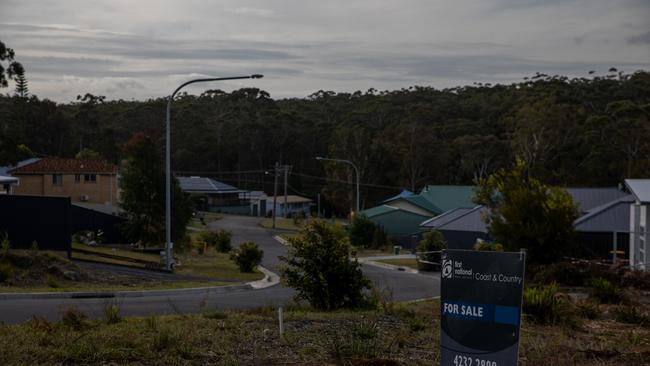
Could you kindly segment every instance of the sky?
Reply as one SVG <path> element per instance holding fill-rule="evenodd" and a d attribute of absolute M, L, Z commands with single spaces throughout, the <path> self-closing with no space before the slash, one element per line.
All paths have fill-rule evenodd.
<path fill-rule="evenodd" d="M 265 74 L 264 79 L 217 82 L 189 87 L 187 91 L 196 94 L 208 89 L 232 90 L 244 87 L 255 87 L 268 91 L 273 98 L 302 98 L 320 90 L 343 92 L 401 89 L 416 85 L 442 88 L 483 83 L 512 83 L 539 72 L 577 77 L 587 76 L 590 70 L 604 76 L 610 67 L 630 73 L 640 69 L 650 70 L 650 0 L 346 0 L 241 0 L 237 1 L 221 0 L 146 1 L 142 0 L 0 0 L 0 40 L 16 51 L 16 59 L 25 66 L 30 93 L 60 102 L 69 102 L 86 93 L 105 96 L 109 99 L 140 100 L 167 96 L 182 82 L 195 78 Z M 11 93 L 13 85 L 0 92 Z"/>

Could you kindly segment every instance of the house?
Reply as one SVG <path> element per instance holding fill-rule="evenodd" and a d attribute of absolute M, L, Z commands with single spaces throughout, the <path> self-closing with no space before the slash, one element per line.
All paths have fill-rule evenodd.
<path fill-rule="evenodd" d="M 582 244 L 583 255 L 594 257 L 609 257 L 614 248 L 625 251 L 627 250 L 629 210 L 630 195 L 615 186 L 605 188 L 566 188 L 567 192 L 571 195 L 578 208 L 579 216 L 574 222 L 578 242 Z M 488 212 L 484 206 L 477 206 L 451 210 L 421 223 L 420 227 L 424 230 L 436 229 L 440 231 L 447 241 L 450 248 L 459 249 L 471 249 L 478 239 L 489 240 L 488 228 L 483 219 Z"/>
<path fill-rule="evenodd" d="M 405 190 L 394 196 L 383 201 L 380 206 L 374 207 L 361 212 L 376 224 L 381 226 L 388 235 L 397 239 L 404 245 L 411 246 L 411 236 L 420 232 L 420 224 L 424 221 L 450 210 L 462 207 L 468 207 L 472 206 L 473 186 L 428 185 L 418 194 Z"/>
<path fill-rule="evenodd" d="M 13 194 L 15 187 L 19 182 L 18 178 L 7 176 L 0 175 L 0 194 Z"/>
<path fill-rule="evenodd" d="M 646 271 L 650 270 L 650 257 L 647 246 L 649 241 L 648 229 L 650 226 L 650 179 L 626 179 L 625 185 L 632 195 L 634 200 L 629 204 L 630 219 L 629 222 L 629 230 L 630 234 L 629 239 L 629 260 L 630 266 L 637 269 Z"/>
<path fill-rule="evenodd" d="M 82 159 L 42 158 L 9 169 L 8 172 L 14 177 L 19 179 L 19 184 L 15 186 L 14 193 L 21 195 L 54 196 L 69 196 L 72 202 L 83 202 L 113 205 L 119 202 L 118 191 L 118 167 L 105 161 Z"/>
<path fill-rule="evenodd" d="M 286 206 L 287 217 L 296 215 L 305 216 L 309 216 L 313 202 L 311 199 L 296 195 L 287 195 Z M 276 216 L 285 216 L 285 195 L 280 196 L 275 196 L 275 202 Z M 268 216 L 272 215 L 274 207 L 274 196 L 268 196 L 266 203 L 266 215 Z"/>
<path fill-rule="evenodd" d="M 247 194 L 248 192 L 222 182 L 207 177 L 192 176 L 188 177 L 177 177 L 182 191 L 191 195 L 195 200 L 200 210 L 224 213 L 239 214 L 247 215 L 250 211 L 249 202 L 248 198 L 241 198 L 240 194 Z"/>
<path fill-rule="evenodd" d="M 267 209 L 268 196 L 262 191 L 251 191 L 249 192 L 244 192 L 239 195 L 240 199 L 245 200 L 249 200 L 250 204 L 250 215 L 260 217 L 266 215 Z"/>

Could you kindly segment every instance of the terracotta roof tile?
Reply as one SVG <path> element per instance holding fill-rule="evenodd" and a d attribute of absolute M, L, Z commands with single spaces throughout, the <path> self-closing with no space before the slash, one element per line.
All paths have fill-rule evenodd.
<path fill-rule="evenodd" d="M 97 160 L 75 159 L 45 158 L 35 162 L 15 169 L 11 171 L 11 175 L 28 174 L 61 173 L 98 173 L 102 174 L 113 173 L 113 174 L 117 173 L 117 166 L 104 161 Z"/>

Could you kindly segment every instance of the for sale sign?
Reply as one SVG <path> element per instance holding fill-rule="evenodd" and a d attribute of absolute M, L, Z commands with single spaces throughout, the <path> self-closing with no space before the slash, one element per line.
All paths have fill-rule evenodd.
<path fill-rule="evenodd" d="M 517 366 L 525 260 L 525 252 L 493 252 L 458 250 L 443 250 L 441 259 L 441 366 Z"/>

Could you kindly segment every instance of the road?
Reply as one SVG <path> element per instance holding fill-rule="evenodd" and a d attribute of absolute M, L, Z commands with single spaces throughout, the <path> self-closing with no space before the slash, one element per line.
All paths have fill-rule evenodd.
<path fill-rule="evenodd" d="M 10 324 L 23 322 L 35 315 L 44 317 L 51 320 L 59 319 L 62 311 L 68 307 L 75 306 L 91 318 L 102 318 L 104 306 L 108 303 L 118 301 L 123 316 L 143 316 L 157 314 L 192 313 L 216 309 L 252 308 L 267 306 L 278 306 L 290 301 L 294 293 L 291 289 L 278 286 L 257 290 L 237 290 L 224 293 L 212 293 L 208 291 L 192 292 L 179 292 L 172 295 L 147 295 L 140 297 L 127 297 L 111 299 L 0 299 L 0 321 Z M 364 265 L 363 270 L 379 289 L 391 295 L 392 300 L 401 301 L 432 297 L 439 295 L 439 278 L 433 275 L 413 274 Z M 250 217 L 228 216 L 209 225 L 214 229 L 223 228 L 233 231 L 233 245 L 238 245 L 245 241 L 252 241 L 258 244 L 264 252 L 263 266 L 276 272 L 280 263 L 278 256 L 286 254 L 286 247 L 271 237 L 277 233 L 258 226 L 259 219 Z"/>

